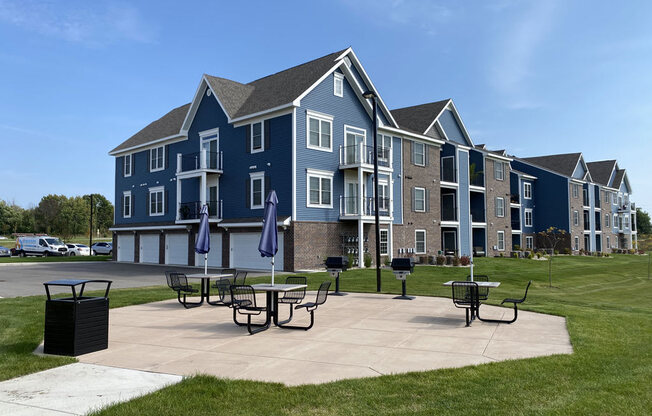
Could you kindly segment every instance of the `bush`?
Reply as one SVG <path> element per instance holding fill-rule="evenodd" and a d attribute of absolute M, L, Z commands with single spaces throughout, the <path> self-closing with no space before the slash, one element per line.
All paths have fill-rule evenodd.
<path fill-rule="evenodd" d="M 631 249 L 627 252 L 629 252 L 629 254 L 636 254 L 636 250 L 635 249 Z"/>
<path fill-rule="evenodd" d="M 457 255 L 453 257 L 453 266 L 459 266 L 460 264 L 460 259 Z"/>
<path fill-rule="evenodd" d="M 534 256 L 532 252 L 529 252 L 527 257 L 529 258 L 527 259 L 533 259 Z"/>
<path fill-rule="evenodd" d="M 537 259 L 540 259 L 541 258 L 541 254 L 542 253 L 538 252 L 536 254 Z"/>
<path fill-rule="evenodd" d="M 353 267 L 354 265 L 354 255 L 352 253 L 348 253 L 347 255 L 349 267 Z"/>
<path fill-rule="evenodd" d="M 554 250 L 554 254 L 557 255 L 559 254 L 559 251 L 558 250 Z"/>
<path fill-rule="evenodd" d="M 462 256 L 460 259 L 460 264 L 463 266 L 468 266 L 470 263 L 470 257 L 468 256 Z"/>
<path fill-rule="evenodd" d="M 504 253 L 501 252 L 499 255 L 500 258 L 503 258 L 504 257 Z"/>
<path fill-rule="evenodd" d="M 389 257 L 381 257 L 381 261 L 385 266 L 389 266 L 391 265 L 391 261 L 390 261 Z"/>
<path fill-rule="evenodd" d="M 640 255 L 644 255 L 645 253 L 645 251 L 643 250 L 638 250 L 638 254 Z"/>
<path fill-rule="evenodd" d="M 514 245 L 513 248 L 515 251 L 520 251 L 520 246 L 518 245 Z"/>
<path fill-rule="evenodd" d="M 443 266 L 445 264 L 446 260 L 446 258 L 442 255 L 438 255 L 436 258 L 436 264 L 439 266 Z"/>
<path fill-rule="evenodd" d="M 453 256 L 449 255 L 447 255 L 446 258 L 446 265 L 453 265 Z"/>
<path fill-rule="evenodd" d="M 569 255 L 571 254 L 571 249 L 567 247 L 567 248 L 564 249 L 564 254 Z"/>
<path fill-rule="evenodd" d="M 519 253 L 517 252 L 513 252 L 512 255 L 513 258 L 519 258 Z"/>
<path fill-rule="evenodd" d="M 596 253 L 597 257 L 603 257 L 603 253 L 600 251 Z"/>
<path fill-rule="evenodd" d="M 364 256 L 364 264 L 367 268 L 371 266 L 372 258 L 371 254 L 369 253 L 365 253 Z"/>

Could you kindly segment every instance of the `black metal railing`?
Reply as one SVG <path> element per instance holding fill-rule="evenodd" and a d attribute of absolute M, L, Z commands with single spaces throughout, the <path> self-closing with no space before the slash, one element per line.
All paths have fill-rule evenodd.
<path fill-rule="evenodd" d="M 511 222 L 511 226 L 512 230 L 521 230 L 520 221 L 516 220 L 512 220 Z"/>
<path fill-rule="evenodd" d="M 184 172 L 202 169 L 222 170 L 222 152 L 207 152 L 199 152 L 184 154 L 181 157 L 181 162 L 180 171 Z"/>
<path fill-rule="evenodd" d="M 353 145 L 340 147 L 340 164 L 344 165 L 361 164 L 374 164 L 374 155 L 373 146 L 367 146 L 360 144 Z M 378 158 L 378 165 L 381 167 L 390 167 L 391 163 L 390 161 L 391 157 L 391 148 L 385 147 L 379 147 L 377 152 Z"/>
<path fill-rule="evenodd" d="M 510 203 L 513 204 L 520 204 L 520 194 L 510 194 Z"/>
<path fill-rule="evenodd" d="M 483 223 L 485 222 L 485 218 L 483 210 L 478 212 L 472 212 L 471 214 L 472 222 L 475 223 Z"/>
<path fill-rule="evenodd" d="M 183 202 L 179 204 L 179 220 L 192 220 L 200 218 L 200 211 L 202 206 L 201 201 L 192 201 L 188 202 Z M 209 218 L 213 218 L 222 219 L 222 200 L 217 201 L 205 201 L 208 206 Z"/>
<path fill-rule="evenodd" d="M 456 209 L 453 207 L 446 207 L 442 206 L 441 217 L 441 221 L 457 221 L 456 213 Z"/>
<path fill-rule="evenodd" d="M 441 181 L 455 183 L 457 182 L 456 175 L 455 163 L 455 159 L 451 157 L 443 157 L 441 160 Z"/>

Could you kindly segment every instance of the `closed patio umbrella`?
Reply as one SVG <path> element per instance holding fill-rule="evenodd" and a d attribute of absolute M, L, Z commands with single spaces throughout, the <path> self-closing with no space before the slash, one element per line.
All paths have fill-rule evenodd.
<path fill-rule="evenodd" d="M 208 213 L 208 205 L 203 205 L 200 211 L 200 222 L 199 229 L 195 245 L 195 252 L 199 254 L 204 254 L 204 258 L 205 274 L 207 274 L 207 255 L 210 250 L 210 235 Z"/>
<path fill-rule="evenodd" d="M 258 249 L 262 257 L 271 257 L 272 273 L 272 285 L 274 285 L 274 257 L 278 250 L 277 221 L 277 206 L 278 200 L 275 191 L 272 189 L 269 193 L 265 202 L 265 207 L 261 237 Z"/>

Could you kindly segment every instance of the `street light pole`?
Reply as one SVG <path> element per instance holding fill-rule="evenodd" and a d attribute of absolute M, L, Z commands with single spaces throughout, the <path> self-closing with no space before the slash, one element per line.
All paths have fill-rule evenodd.
<path fill-rule="evenodd" d="M 379 218 L 379 189 L 378 166 L 378 154 L 377 131 L 377 95 L 372 91 L 368 91 L 363 94 L 364 98 L 372 100 L 373 112 L 372 116 L 373 142 L 373 149 L 374 155 L 373 159 L 374 169 L 374 200 L 375 222 L 375 232 L 376 270 L 377 292 L 381 292 L 381 281 L 380 258 L 380 241 Z"/>
<path fill-rule="evenodd" d="M 94 204 L 93 203 L 93 195 L 91 192 L 90 197 L 90 214 L 89 235 L 89 251 L 92 250 L 92 244 L 93 224 L 93 208 Z"/>

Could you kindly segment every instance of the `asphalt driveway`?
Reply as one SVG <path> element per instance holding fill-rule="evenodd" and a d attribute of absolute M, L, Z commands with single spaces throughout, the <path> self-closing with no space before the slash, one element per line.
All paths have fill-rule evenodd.
<path fill-rule="evenodd" d="M 45 294 L 43 283 L 47 281 L 61 279 L 105 279 L 113 281 L 112 288 L 124 288 L 162 285 L 166 284 L 164 272 L 169 269 L 189 273 L 200 273 L 204 271 L 197 268 L 192 268 L 176 266 L 167 266 L 104 262 L 65 262 L 55 263 L 28 263 L 0 264 L 0 296 L 4 298 Z M 266 273 L 249 273 L 250 276 L 261 275 Z"/>

